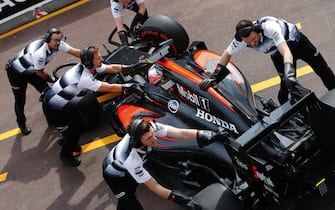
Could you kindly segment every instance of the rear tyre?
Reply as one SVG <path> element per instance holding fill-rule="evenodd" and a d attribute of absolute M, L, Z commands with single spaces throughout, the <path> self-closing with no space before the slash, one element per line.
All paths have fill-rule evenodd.
<path fill-rule="evenodd" d="M 141 31 L 140 36 L 142 40 L 152 41 L 154 45 L 158 46 L 158 44 L 169 39 L 173 39 L 173 43 L 170 49 L 170 53 L 168 56 L 176 57 L 177 56 L 183 54 L 186 50 L 189 44 L 189 38 L 187 33 L 183 26 L 174 19 L 163 15 L 156 15 L 149 17 L 143 25 Z"/>

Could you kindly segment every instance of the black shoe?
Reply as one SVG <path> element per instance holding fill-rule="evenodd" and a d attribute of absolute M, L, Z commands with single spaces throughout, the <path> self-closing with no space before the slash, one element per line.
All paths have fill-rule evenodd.
<path fill-rule="evenodd" d="M 73 156 L 71 157 L 67 157 L 60 155 L 60 158 L 64 165 L 70 166 L 72 167 L 76 167 L 80 165 L 81 163 L 81 161 L 78 156 L 74 157 Z"/>
<path fill-rule="evenodd" d="M 59 138 L 57 142 L 60 146 L 63 146 L 64 140 L 64 138 Z"/>
<path fill-rule="evenodd" d="M 21 125 L 23 126 L 19 126 L 19 127 L 21 131 L 22 135 L 29 135 L 31 132 L 31 128 L 30 128 L 25 125 Z"/>

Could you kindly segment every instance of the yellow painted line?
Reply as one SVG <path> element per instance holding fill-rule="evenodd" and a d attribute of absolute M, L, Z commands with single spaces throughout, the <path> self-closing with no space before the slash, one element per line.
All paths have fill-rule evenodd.
<path fill-rule="evenodd" d="M 107 145 L 118 141 L 122 139 L 121 138 L 115 134 L 109 136 L 99 139 L 98 139 L 92 142 L 85 144 L 80 147 L 82 147 L 82 151 L 81 153 L 85 153 L 96 149 Z M 6 181 L 8 173 L 9 172 L 5 172 L 5 173 L 0 174 L 0 183 Z M 79 153 L 75 153 L 75 155 L 78 155 Z M 14 128 L 13 130 L 15 130 Z"/>
<path fill-rule="evenodd" d="M 7 172 L 0 174 L 0 183 L 3 182 L 7 179 L 8 172 Z"/>
<path fill-rule="evenodd" d="M 14 128 L 16 129 L 13 129 L 4 133 L 0 134 L 0 141 L 4 140 L 10 137 L 21 133 L 20 129 L 18 128 Z"/>
<path fill-rule="evenodd" d="M 251 85 L 252 90 L 253 92 L 257 92 L 274 86 L 280 84 L 280 77 L 278 76 L 271 78 L 255 84 Z M 304 67 L 297 69 L 297 77 L 301 77 L 302 76 L 310 73 L 313 72 L 312 68 L 309 66 L 304 66 Z"/>
<path fill-rule="evenodd" d="M 67 6 L 55 11 L 40 18 L 32 21 L 28 23 L 18 27 L 12 30 L 0 35 L 0 39 L 2 39 L 20 31 L 32 26 L 49 19 L 53 17 L 63 13 L 74 8 L 86 3 L 90 1 L 91 0 L 79 0 L 79 1 Z"/>
<path fill-rule="evenodd" d="M 98 139 L 92 142 L 85 144 L 81 146 L 82 150 L 81 154 L 82 153 L 85 153 L 107 145 L 118 141 L 121 139 L 118 135 L 114 134 L 100 139 Z M 80 153 L 75 153 L 78 154 Z"/>

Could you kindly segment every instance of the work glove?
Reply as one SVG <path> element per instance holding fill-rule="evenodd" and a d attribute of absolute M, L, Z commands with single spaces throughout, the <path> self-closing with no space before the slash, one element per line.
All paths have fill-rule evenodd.
<path fill-rule="evenodd" d="M 141 61 L 137 62 L 139 63 L 129 65 L 127 66 L 122 66 L 122 73 L 125 75 L 132 74 L 130 73 L 137 72 L 141 72 L 148 69 L 152 64 L 150 64 L 146 62 L 141 60 Z"/>
<path fill-rule="evenodd" d="M 136 13 L 135 17 L 134 18 L 133 24 L 135 25 L 139 24 L 143 25 L 143 24 L 148 18 L 148 16 L 147 9 L 144 14 L 145 15 L 139 14 L 141 13 Z"/>
<path fill-rule="evenodd" d="M 212 77 L 203 80 L 199 85 L 200 89 L 205 91 L 210 87 L 216 86 L 218 82 L 219 82 L 227 76 L 230 72 L 224 65 L 218 63 L 214 72 L 211 76 Z"/>
<path fill-rule="evenodd" d="M 172 190 L 168 198 L 170 200 L 175 202 L 179 204 L 187 207 L 187 209 L 197 210 L 201 210 L 202 209 L 201 206 L 196 203 L 192 198 L 192 197 L 187 196 L 183 194 L 182 193 L 175 190 Z"/>
<path fill-rule="evenodd" d="M 295 91 L 297 86 L 299 86 L 299 85 L 296 78 L 295 71 L 293 64 L 286 62 L 284 65 L 284 80 L 285 84 L 289 90 L 294 91 Z"/>
<path fill-rule="evenodd" d="M 51 87 L 48 87 L 44 89 L 41 94 L 39 98 L 39 102 L 43 102 L 45 97 L 47 93 L 50 88 Z"/>
<path fill-rule="evenodd" d="M 47 82 L 51 83 L 55 83 L 57 80 L 54 76 L 50 75 L 48 75 Z"/>
<path fill-rule="evenodd" d="M 128 46 L 128 41 L 127 32 L 123 30 L 121 31 L 118 32 L 119 39 L 120 37 L 121 45 L 124 46 Z"/>
<path fill-rule="evenodd" d="M 209 130 L 198 130 L 197 133 L 197 142 L 199 147 L 203 147 L 208 145 L 220 139 L 220 138 L 224 138 L 226 133 L 224 132 L 216 132 Z"/>
<path fill-rule="evenodd" d="M 144 92 L 143 89 L 142 89 L 140 84 L 135 82 L 136 83 L 129 83 L 121 84 L 123 94 L 129 94 L 134 92 L 142 94 Z"/>

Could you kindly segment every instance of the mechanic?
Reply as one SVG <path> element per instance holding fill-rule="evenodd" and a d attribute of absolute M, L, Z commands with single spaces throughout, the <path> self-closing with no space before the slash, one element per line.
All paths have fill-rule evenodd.
<path fill-rule="evenodd" d="M 43 99 L 43 109 L 49 125 L 61 125 L 66 128 L 62 131 L 63 139 L 59 142 L 62 147 L 60 154 L 60 158 L 65 165 L 74 166 L 79 166 L 81 162 L 78 156 L 73 156 L 73 152 L 81 152 L 81 147 L 78 145 L 80 137 L 86 128 L 87 123 L 84 120 L 86 116 L 82 117 L 82 105 L 93 99 L 87 96 L 87 91 L 100 92 L 113 92 L 117 93 L 121 92 L 126 93 L 132 90 L 136 85 L 135 83 L 117 84 L 112 84 L 98 80 L 94 76 L 95 73 L 117 73 L 121 71 L 132 67 L 119 64 L 102 64 L 101 55 L 98 48 L 90 46 L 81 50 L 80 56 L 81 62 L 74 66 L 65 74 L 59 79 L 55 83 L 44 95 Z M 91 112 L 93 113 L 94 107 L 90 107 Z"/>
<path fill-rule="evenodd" d="M 80 49 L 74 48 L 72 47 L 64 41 L 62 32 L 56 28 L 52 28 L 47 31 L 45 36 L 41 39 L 36 40 L 32 42 L 19 52 L 16 57 L 7 62 L 5 68 L 15 99 L 15 111 L 17 119 L 16 120 L 23 135 L 27 135 L 31 132 L 31 128 L 26 125 L 26 117 L 24 113 L 24 109 L 26 98 L 26 91 L 28 83 L 35 87 L 35 89 L 41 93 L 47 88 L 49 87 L 47 82 L 53 83 L 55 82 L 55 78 L 44 71 L 46 64 L 50 62 L 59 50 L 60 51 L 66 52 L 79 58 L 80 54 Z"/>
<path fill-rule="evenodd" d="M 335 78 L 334 74 L 321 54 L 305 35 L 293 24 L 282 19 L 270 16 L 265 16 L 253 22 L 250 20 L 241 20 L 236 26 L 236 30 L 235 37 L 228 47 L 224 51 L 212 77 L 204 80 L 200 84 L 200 88 L 204 90 L 222 80 L 229 72 L 226 67 L 232 56 L 245 49 L 248 48 L 265 53 L 270 55 L 274 65 L 281 79 L 280 89 L 278 95 L 278 100 L 280 104 L 285 103 L 288 99 L 289 90 L 295 90 L 298 84 L 296 78 L 296 63 L 297 59 L 301 59 L 310 65 L 315 72 L 321 79 L 328 90 L 335 88 Z"/>
<path fill-rule="evenodd" d="M 221 134 L 208 130 L 182 129 L 167 125 L 152 121 L 151 122 L 140 118 L 136 118 L 128 125 L 128 132 L 120 142 L 115 146 L 104 160 L 103 163 L 103 176 L 106 183 L 107 183 L 118 200 L 117 210 L 139 210 L 144 209 L 134 194 L 139 183 L 143 183 L 152 191 L 158 195 L 166 199 L 172 200 L 183 205 L 189 204 L 197 205 L 191 198 L 177 191 L 168 189 L 160 185 L 149 173 L 143 166 L 149 154 L 156 142 L 157 136 L 165 136 L 173 138 L 196 139 L 200 147 L 205 146 L 217 140 Z"/>
<path fill-rule="evenodd" d="M 143 24 L 148 18 L 148 13 L 145 4 L 144 0 L 110 0 L 111 7 L 111 11 L 114 18 L 117 29 L 118 35 L 120 39 L 122 45 L 128 45 L 127 31 L 124 27 L 122 19 L 122 10 L 125 9 L 131 10 L 135 12 L 136 12 L 136 14 L 132 23 L 130 27 L 130 31 L 132 31 L 136 25 L 141 24 Z"/>

